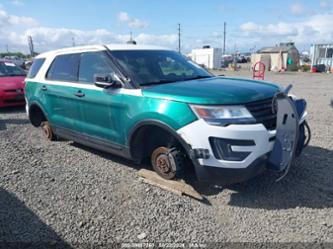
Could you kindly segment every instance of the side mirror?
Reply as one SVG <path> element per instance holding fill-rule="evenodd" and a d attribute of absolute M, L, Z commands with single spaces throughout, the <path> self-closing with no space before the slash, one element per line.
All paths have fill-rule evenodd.
<path fill-rule="evenodd" d="M 114 73 L 110 73 L 112 74 L 95 74 L 94 76 L 95 84 L 97 87 L 106 88 L 121 88 L 122 86 L 121 82 L 119 80 Z"/>

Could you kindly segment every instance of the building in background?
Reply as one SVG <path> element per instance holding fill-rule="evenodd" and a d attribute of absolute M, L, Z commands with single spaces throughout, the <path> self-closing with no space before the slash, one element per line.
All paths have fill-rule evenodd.
<path fill-rule="evenodd" d="M 273 47 L 265 47 L 259 50 L 251 56 L 251 61 L 252 67 L 256 62 L 261 62 L 265 64 L 266 70 L 271 71 L 295 71 L 299 69 L 300 56 L 299 52 L 292 41 L 288 43 L 281 43 L 277 46 Z"/>
<path fill-rule="evenodd" d="M 313 44 L 315 45 L 311 45 L 310 50 L 311 68 L 316 68 L 316 71 L 320 72 L 327 71 L 332 71 L 333 67 L 333 44 Z"/>
<path fill-rule="evenodd" d="M 221 68 L 222 53 L 222 49 L 220 48 L 212 48 L 209 46 L 205 46 L 201 49 L 193 49 L 191 53 L 189 55 L 190 58 L 198 64 L 203 66 L 209 69 L 216 69 Z"/>

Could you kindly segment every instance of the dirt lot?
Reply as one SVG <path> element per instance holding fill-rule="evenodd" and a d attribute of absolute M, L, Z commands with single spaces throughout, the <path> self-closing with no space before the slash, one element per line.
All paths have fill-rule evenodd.
<path fill-rule="evenodd" d="M 313 133 L 311 144 L 297 161 L 288 176 L 278 183 L 273 182 L 277 176 L 269 171 L 250 181 L 227 188 L 201 187 L 207 199 L 208 203 L 201 203 L 187 197 L 179 197 L 171 193 L 141 183 L 136 174 L 138 167 L 119 158 L 66 141 L 50 143 L 43 138 L 41 132 L 30 125 L 22 108 L 13 108 L 0 110 L 0 241 L 48 242 L 63 241 L 76 247 L 88 243 L 108 243 L 116 241 L 192 241 L 207 242 L 211 241 L 238 242 L 333 242 L 333 108 L 328 105 L 333 94 L 333 75 L 302 73 L 286 73 L 282 74 L 268 73 L 267 80 L 286 85 L 290 83 L 294 85 L 292 92 L 308 101 L 309 122 Z M 218 72 L 223 74 L 249 78 L 251 72 L 244 70 L 240 72 Z"/>

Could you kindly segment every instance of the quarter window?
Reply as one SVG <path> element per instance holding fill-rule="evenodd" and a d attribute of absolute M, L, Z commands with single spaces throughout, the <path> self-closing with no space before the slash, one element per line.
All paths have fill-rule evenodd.
<path fill-rule="evenodd" d="M 45 61 L 45 58 L 39 58 L 34 60 L 32 65 L 27 75 L 27 78 L 32 78 L 36 77 L 36 76 L 38 73 L 40 69 Z"/>
<path fill-rule="evenodd" d="M 113 72 L 108 56 L 103 52 L 85 52 L 87 53 L 82 53 L 81 58 L 79 73 L 79 82 L 89 83 L 93 83 L 94 82 L 94 78 L 96 74 L 109 74 Z"/>
<path fill-rule="evenodd" d="M 51 66 L 47 74 L 46 78 L 52 80 L 64 81 L 73 82 L 77 82 L 78 80 L 78 73 L 80 57 L 80 54 L 67 54 L 63 55 L 60 55 L 56 57 Z"/>

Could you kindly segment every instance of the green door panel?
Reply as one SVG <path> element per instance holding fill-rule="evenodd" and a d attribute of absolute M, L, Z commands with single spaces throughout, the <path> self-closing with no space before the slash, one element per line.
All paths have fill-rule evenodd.
<path fill-rule="evenodd" d="M 26 96 L 28 103 L 37 102 L 43 108 L 46 113 L 48 120 L 52 125 L 56 125 L 65 128 L 70 129 L 74 129 L 76 125 L 75 122 L 79 116 L 78 111 L 79 110 L 75 100 L 74 91 L 69 87 L 59 86 L 51 84 L 45 84 L 27 81 L 26 84 Z"/>
<path fill-rule="evenodd" d="M 93 90 L 82 89 L 86 96 L 78 100 L 83 111 L 83 120 L 79 120 L 78 129 L 86 134 L 108 140 L 111 142 L 123 145 L 128 145 L 127 140 L 129 134 L 133 127 L 141 121 L 154 119 L 163 122 L 176 130 L 187 124 L 196 120 L 196 117 L 190 109 L 187 104 L 163 100 L 125 94 L 122 93 L 121 89 Z"/>
<path fill-rule="evenodd" d="M 49 110 L 49 121 L 54 124 L 63 128 L 71 129 L 75 129 L 77 127 L 77 123 L 80 116 L 80 111 L 79 106 L 77 102 L 77 98 L 74 94 L 76 93 L 76 89 L 72 87 L 67 87 L 54 85 L 48 84 L 50 85 L 44 85 L 48 88 L 44 93 L 46 97 L 46 104 Z"/>
<path fill-rule="evenodd" d="M 76 100 L 80 108 L 81 115 L 78 121 L 76 129 L 88 135 L 98 137 L 104 139 L 109 140 L 114 143 L 118 143 L 122 141 L 122 137 L 121 130 L 123 129 L 123 125 L 121 122 L 121 118 L 123 115 L 123 113 L 126 109 L 126 105 L 122 102 L 123 95 L 112 92 L 108 90 L 96 89 L 98 90 L 90 89 L 81 89 L 77 88 L 86 95 Z"/>

